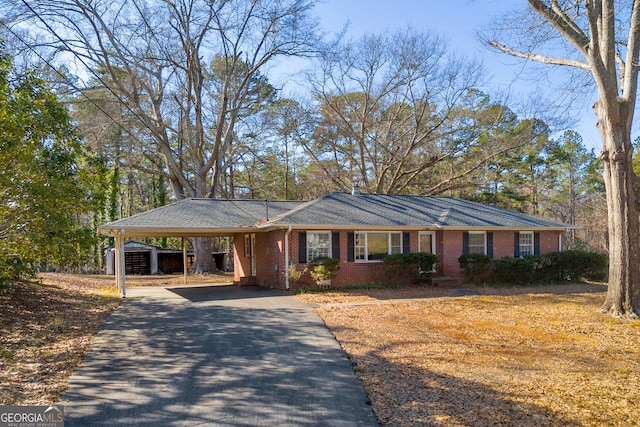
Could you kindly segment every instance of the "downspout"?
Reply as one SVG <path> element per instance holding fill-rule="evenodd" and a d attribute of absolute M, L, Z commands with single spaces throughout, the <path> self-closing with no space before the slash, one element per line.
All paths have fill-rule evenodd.
<path fill-rule="evenodd" d="M 290 287 L 288 270 L 289 266 L 289 237 L 292 230 L 292 225 L 289 225 L 288 229 L 285 233 L 284 251 L 285 253 L 285 290 L 289 290 Z"/>

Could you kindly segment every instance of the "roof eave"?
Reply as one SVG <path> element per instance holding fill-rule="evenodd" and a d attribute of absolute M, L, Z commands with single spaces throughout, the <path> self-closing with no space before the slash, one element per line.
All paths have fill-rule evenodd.
<path fill-rule="evenodd" d="M 101 226 L 96 229 L 100 234 L 113 237 L 120 233 L 126 238 L 135 237 L 204 237 L 225 236 L 240 233 L 254 232 L 257 230 L 253 227 L 227 228 L 172 228 L 150 227 L 115 227 Z"/>
<path fill-rule="evenodd" d="M 388 225 L 354 224 L 342 225 L 320 224 L 289 224 L 281 223 L 277 224 L 269 223 L 257 227 L 257 230 L 264 231 L 268 231 L 291 228 L 293 230 L 388 230 L 409 231 L 413 230 L 422 231 L 445 230 L 454 231 L 529 231 L 565 231 L 569 229 L 577 229 L 581 227 L 568 225 L 546 226 L 528 226 L 524 225 L 520 226 L 446 226 L 438 224 L 412 225 Z"/>

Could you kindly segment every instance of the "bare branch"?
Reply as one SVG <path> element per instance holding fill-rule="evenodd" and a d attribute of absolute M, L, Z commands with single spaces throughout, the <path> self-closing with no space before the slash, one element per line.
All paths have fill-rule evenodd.
<path fill-rule="evenodd" d="M 552 57 L 531 53 L 516 51 L 496 41 L 490 41 L 489 44 L 503 52 L 513 56 L 538 62 L 555 65 L 568 66 L 590 71 L 591 67 L 588 63 L 567 58 L 560 58 Z"/>
<path fill-rule="evenodd" d="M 633 2 L 633 9 L 631 15 L 627 45 L 627 52 L 626 61 L 627 67 L 621 69 L 622 87 L 622 98 L 631 103 L 635 106 L 635 95 L 637 91 L 638 70 L 640 66 L 639 60 L 640 50 L 640 2 Z"/>
<path fill-rule="evenodd" d="M 561 9 L 557 1 L 552 1 L 552 7 L 549 7 L 543 0 L 527 0 L 531 7 L 539 14 L 543 17 L 570 42 L 586 57 L 587 54 L 586 50 L 589 45 L 589 39 L 585 34 Z"/>

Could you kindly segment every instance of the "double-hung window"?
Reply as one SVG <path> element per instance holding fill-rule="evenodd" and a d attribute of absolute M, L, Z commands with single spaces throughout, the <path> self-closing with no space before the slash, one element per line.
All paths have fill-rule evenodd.
<path fill-rule="evenodd" d="M 524 257 L 534 255 L 534 232 L 519 232 L 519 253 L 520 257 Z"/>
<path fill-rule="evenodd" d="M 486 232 L 469 232 L 468 234 L 469 238 L 468 243 L 468 254 L 479 254 L 486 255 L 487 253 L 486 236 Z"/>
<path fill-rule="evenodd" d="M 356 232 L 354 236 L 354 253 L 355 261 L 365 262 L 376 261 L 381 261 L 385 256 L 393 254 L 398 254 L 402 253 L 402 233 L 398 232 Z"/>
<path fill-rule="evenodd" d="M 307 261 L 310 262 L 319 257 L 331 257 L 331 232 L 327 231 L 312 231 L 307 233 Z"/>

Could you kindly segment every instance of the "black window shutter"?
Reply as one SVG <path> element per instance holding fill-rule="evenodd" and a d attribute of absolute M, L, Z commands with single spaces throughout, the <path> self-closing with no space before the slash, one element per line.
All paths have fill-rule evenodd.
<path fill-rule="evenodd" d="M 518 232 L 514 232 L 514 258 L 519 258 L 520 256 L 520 233 Z"/>
<path fill-rule="evenodd" d="M 410 232 L 404 232 L 402 238 L 403 238 L 402 247 L 402 253 L 410 253 Z"/>
<path fill-rule="evenodd" d="M 332 232 L 332 258 L 340 260 L 340 232 Z"/>
<path fill-rule="evenodd" d="M 493 258 L 493 233 L 491 232 L 487 232 L 486 238 L 487 244 L 487 255 L 491 258 Z"/>
<path fill-rule="evenodd" d="M 299 263 L 306 263 L 307 261 L 307 246 L 306 231 L 300 231 L 298 234 L 298 238 L 299 250 L 298 259 Z"/>
<path fill-rule="evenodd" d="M 355 239 L 354 232 L 351 232 L 347 233 L 347 250 L 348 248 L 347 260 L 350 262 L 354 262 L 355 258 Z"/>
<path fill-rule="evenodd" d="M 539 256 L 540 254 L 540 233 L 538 232 L 534 232 L 534 255 Z"/>
<path fill-rule="evenodd" d="M 463 254 L 469 254 L 469 233 L 467 232 L 463 232 Z"/>

